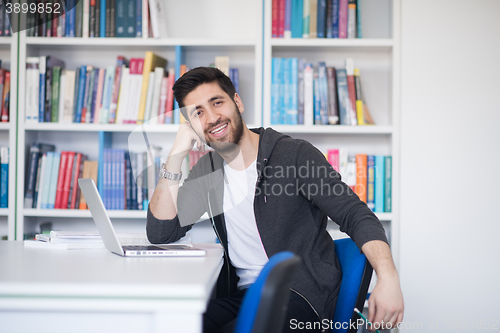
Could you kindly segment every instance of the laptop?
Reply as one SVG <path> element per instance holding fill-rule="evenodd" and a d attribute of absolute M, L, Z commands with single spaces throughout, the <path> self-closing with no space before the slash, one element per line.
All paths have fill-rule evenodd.
<path fill-rule="evenodd" d="M 145 257 L 164 257 L 168 256 L 181 257 L 197 257 L 206 255 L 206 251 L 202 249 L 198 249 L 187 245 L 174 244 L 164 245 L 130 245 L 122 246 L 120 243 L 96 186 L 94 182 L 91 178 L 85 178 L 83 179 L 78 179 L 78 182 L 95 223 L 96 223 L 99 233 L 106 248 L 113 253 L 122 256 Z"/>

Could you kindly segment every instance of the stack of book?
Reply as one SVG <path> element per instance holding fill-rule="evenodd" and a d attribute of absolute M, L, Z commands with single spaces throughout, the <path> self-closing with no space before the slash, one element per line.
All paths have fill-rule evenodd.
<path fill-rule="evenodd" d="M 52 231 L 48 233 L 35 234 L 35 240 L 26 240 L 25 245 L 29 247 L 47 248 L 72 250 L 81 249 L 100 248 L 104 248 L 104 244 L 101 237 L 98 233 L 91 232 L 71 231 Z"/>
<path fill-rule="evenodd" d="M 272 59 L 271 104 L 271 125 L 294 125 L 372 125 L 374 122 L 363 99 L 361 88 L 360 71 L 354 66 L 352 58 L 345 59 L 345 68 L 326 67 L 325 62 L 319 62 L 315 68 L 312 63 L 307 63 L 305 59 L 291 58 L 276 58 Z"/>
<path fill-rule="evenodd" d="M 360 19 L 361 12 L 359 0 L 272 0 L 272 38 L 362 38 L 361 20 Z"/>
<path fill-rule="evenodd" d="M 10 110 L 10 89 L 11 75 L 9 70 L 1 68 L 2 66 L 2 62 L 0 59 L 0 103 L 1 101 L 0 108 L 0 118 L 1 122 L 9 122 Z"/>
<path fill-rule="evenodd" d="M 30 10 L 31 6 L 25 13 L 26 17 L 27 36 L 36 37 L 75 37 L 92 38 L 96 37 L 155 38 L 168 38 L 165 4 L 160 0 L 70 0 L 62 3 L 53 3 L 53 10 Z"/>
<path fill-rule="evenodd" d="M 363 202 L 367 203 L 368 207 L 375 212 L 391 212 L 392 208 L 392 156 L 374 155 L 359 154 L 351 155 L 344 149 L 330 149 L 325 153 L 325 157 L 335 170 L 339 172 L 343 180 L 358 196 Z"/>

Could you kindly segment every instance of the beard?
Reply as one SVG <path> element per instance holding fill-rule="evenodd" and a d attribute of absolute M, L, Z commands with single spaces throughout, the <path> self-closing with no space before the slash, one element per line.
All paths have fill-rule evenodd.
<path fill-rule="evenodd" d="M 221 119 L 214 124 L 206 131 L 205 136 L 205 140 L 208 146 L 212 148 L 216 151 L 221 154 L 227 153 L 233 151 L 238 148 L 238 146 L 242 138 L 244 129 L 242 117 L 238 107 L 235 102 L 234 107 L 233 119 L 225 118 L 227 119 Z M 230 139 L 227 141 L 222 141 L 224 138 L 221 139 L 221 141 L 216 140 L 209 140 L 209 131 L 226 122 L 231 125 L 231 132 L 227 135 Z"/>

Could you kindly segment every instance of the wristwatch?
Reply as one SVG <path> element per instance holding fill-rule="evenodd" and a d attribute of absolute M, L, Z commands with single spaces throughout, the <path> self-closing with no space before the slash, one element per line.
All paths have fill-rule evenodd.
<path fill-rule="evenodd" d="M 161 168 L 159 174 L 159 178 L 167 178 L 165 179 L 176 181 L 180 181 L 182 177 L 182 172 L 181 172 L 177 174 L 172 173 L 166 170 L 166 163 L 162 163 Z"/>

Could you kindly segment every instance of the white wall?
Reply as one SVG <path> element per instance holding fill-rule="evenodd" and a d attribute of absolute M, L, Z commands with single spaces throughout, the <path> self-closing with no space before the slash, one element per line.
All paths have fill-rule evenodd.
<path fill-rule="evenodd" d="M 422 323 L 420 331 L 431 332 L 453 331 L 460 332 L 485 330 L 487 322 L 500 330 L 500 69 L 500 1 L 490 0 L 402 0 L 402 36 L 401 199 L 401 237 L 400 272 L 406 308 L 405 324 Z"/>

